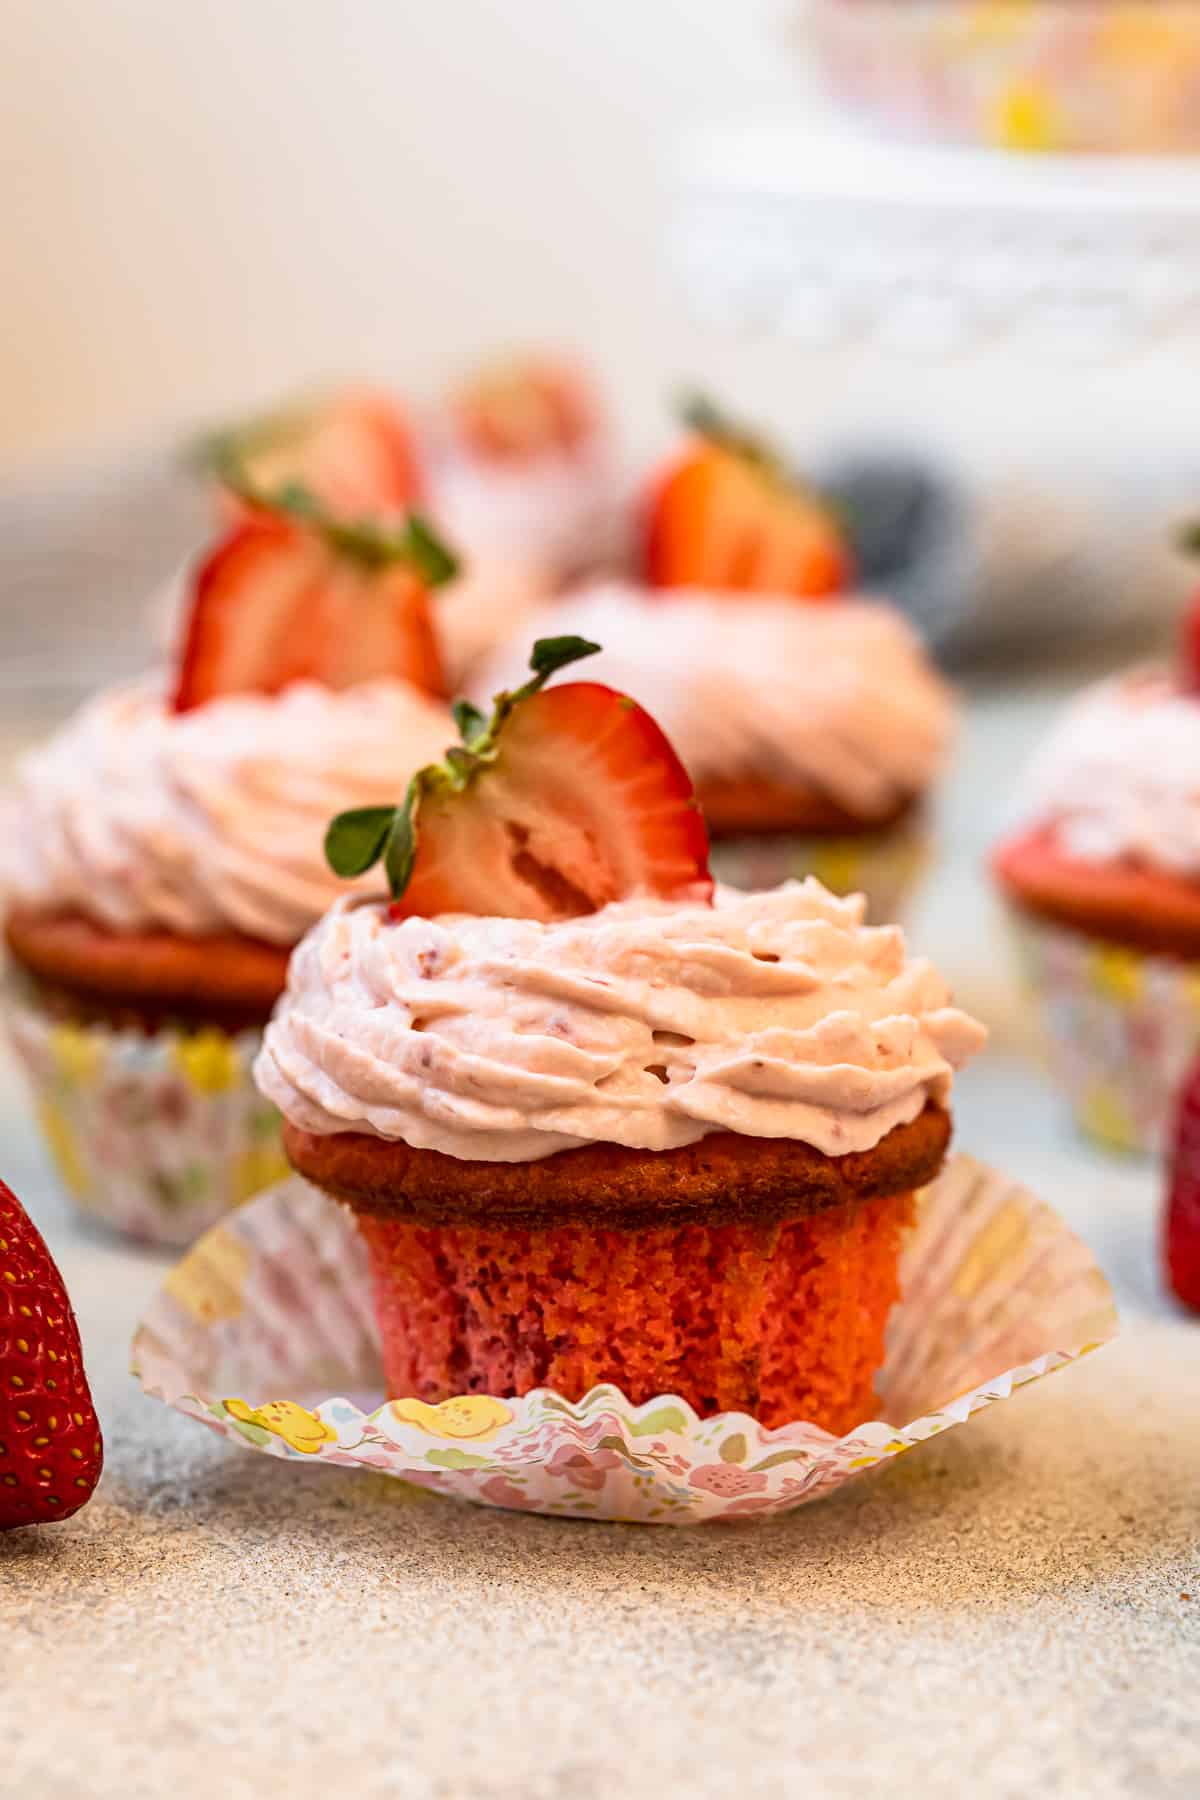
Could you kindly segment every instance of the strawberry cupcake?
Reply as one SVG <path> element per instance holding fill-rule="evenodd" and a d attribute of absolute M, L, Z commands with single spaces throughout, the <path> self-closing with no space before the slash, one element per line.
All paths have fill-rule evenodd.
<path fill-rule="evenodd" d="M 600 399 L 581 370 L 565 362 L 542 355 L 504 359 L 477 371 L 450 394 L 432 422 L 427 465 L 429 509 L 459 549 L 467 569 L 479 561 L 488 569 L 504 563 L 552 587 L 601 568 L 612 569 L 627 553 L 624 499 Z"/>
<path fill-rule="evenodd" d="M 418 519 L 394 530 L 346 526 L 296 497 L 287 507 L 249 508 L 198 569 L 183 651 L 172 673 L 102 693 L 21 764 L 6 803 L 1 878 L 11 977 L 6 1009 L 11 1035 L 32 1079 L 39 1117 L 66 1184 L 84 1208 L 145 1237 L 181 1243 L 279 1172 L 278 1121 L 254 1090 L 249 1071 L 272 1006 L 284 986 L 289 951 L 339 891 L 321 850 L 330 805 L 381 802 L 451 735 L 428 603 L 428 586 L 452 565 Z"/>
<path fill-rule="evenodd" d="M 995 851 L 993 869 L 1013 913 L 1054 1071 L 1069 1097 L 1078 1122 L 1091 1137 L 1125 1148 L 1160 1150 L 1165 1143 L 1177 1089 L 1200 1039 L 1200 666 L 1189 669 L 1144 668 L 1100 683 L 1076 699 L 1032 763 L 1020 808 L 1020 824 Z"/>
<path fill-rule="evenodd" d="M 356 877 L 382 858 L 393 898 L 345 897 L 302 941 L 256 1067 L 260 1086 L 285 1115 L 284 1145 L 295 1168 L 354 1211 L 371 1259 L 389 1393 L 436 1404 L 463 1393 L 522 1394 L 544 1385 L 576 1401 L 598 1382 L 616 1382 L 633 1401 L 677 1393 L 703 1414 L 746 1409 L 770 1426 L 805 1418 L 839 1434 L 869 1415 L 913 1192 L 939 1171 L 950 1135 L 950 1081 L 984 1037 L 927 964 L 909 961 L 898 929 L 865 927 L 861 900 L 838 900 L 812 880 L 753 896 L 711 886 L 702 819 L 685 772 L 659 728 L 630 698 L 594 681 L 545 686 L 550 673 L 596 647 L 569 637 L 535 645 L 532 680 L 499 696 L 491 716 L 459 708 L 463 742 L 442 765 L 420 771 L 392 815 L 360 810 L 334 820 L 327 848 L 340 871 Z"/>
<path fill-rule="evenodd" d="M 582 634 L 606 645 L 596 671 L 618 689 L 637 687 L 688 768 L 708 824 L 713 872 L 722 881 L 752 890 L 811 873 L 836 894 L 864 893 L 873 919 L 895 918 L 923 868 L 929 848 L 928 796 L 942 770 L 953 740 L 956 712 L 952 697 L 904 616 L 882 602 L 844 598 L 821 605 L 806 605 L 787 595 L 745 594 L 732 603 L 720 592 L 678 589 L 667 595 L 610 582 L 566 597 L 542 616 L 549 630 Z M 484 664 L 477 691 L 492 691 L 515 675 L 519 655 L 514 641 Z"/>

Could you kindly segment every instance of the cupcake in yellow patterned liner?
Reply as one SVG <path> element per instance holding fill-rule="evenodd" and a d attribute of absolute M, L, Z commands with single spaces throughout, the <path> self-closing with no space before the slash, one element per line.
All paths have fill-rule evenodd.
<path fill-rule="evenodd" d="M 1190 153 L 1200 149 L 1200 6 L 1186 0 L 963 0 L 812 0 L 805 18 L 828 78 L 841 99 L 874 121 L 916 138 L 945 140 L 1017 151 L 1140 153 Z"/>
<path fill-rule="evenodd" d="M 1040 1016 L 1049 1071 L 1066 1096 L 1078 1126 L 1091 1139 L 1120 1150 L 1162 1152 L 1167 1148 L 1177 1089 L 1200 1045 L 1200 959 L 1188 962 L 1090 938 L 1017 909 L 1014 915 L 1021 969 Z"/>
<path fill-rule="evenodd" d="M 100 693 L 19 764 L 0 832 L 3 933 L 14 968 L 9 1014 L 15 1045 L 31 1076 L 37 1108 L 67 1187 L 88 1211 L 145 1237 L 180 1243 L 277 1174 L 278 1119 L 256 1094 L 248 1074 L 272 1009 L 285 984 L 290 950 L 341 891 L 323 856 L 325 826 L 333 809 L 384 804 L 455 732 L 445 704 L 429 589 L 455 572 L 454 560 L 417 516 L 378 523 L 334 516 L 303 488 L 266 496 L 231 468 L 227 473 L 238 516 L 198 565 L 174 669 Z"/>
<path fill-rule="evenodd" d="M 9 1037 L 29 1080 L 37 1117 L 63 1186 L 84 1213 L 142 1240 L 184 1247 L 227 1212 L 286 1174 L 276 1110 L 258 1094 L 250 1073 L 261 1039 L 253 1030 L 234 1035 L 213 1026 L 145 1032 L 62 1020 L 16 994 L 5 1001 Z"/>
<path fill-rule="evenodd" d="M 1101 683 L 1077 698 L 1040 753 L 1030 774 L 1020 827 L 998 847 L 993 868 L 1015 916 L 1025 974 L 1044 1029 L 1050 1066 L 1084 1132 L 1121 1149 L 1160 1151 L 1166 1146 L 1178 1085 L 1200 1043 L 1200 695 L 1166 670 L 1146 669 Z"/>
<path fill-rule="evenodd" d="M 639 695 L 670 737 L 695 784 L 710 830 L 712 871 L 720 882 L 755 890 L 812 873 L 835 894 L 865 893 L 873 920 L 898 918 L 927 864 L 931 839 L 925 802 L 949 755 L 956 723 L 956 704 L 906 618 L 885 602 L 836 598 L 817 603 L 756 594 L 717 595 L 691 590 L 653 591 L 607 582 L 571 593 L 542 614 L 538 627 L 548 634 L 577 633 L 605 645 L 591 666 L 597 680 Z M 472 689 L 480 701 L 511 681 L 522 667 L 524 645 L 513 638 L 482 667 Z"/>
<path fill-rule="evenodd" d="M 702 1418 L 677 1394 L 663 1393 L 635 1404 L 616 1386 L 601 1386 L 574 1400 L 542 1387 L 523 1395 L 461 1394 L 435 1405 L 411 1398 L 386 1401 L 366 1250 L 348 1211 L 296 1177 L 269 1191 L 200 1240 L 169 1276 L 135 1333 L 131 1363 L 146 1392 L 248 1449 L 272 1458 L 281 1483 L 299 1466 L 351 1467 L 402 1479 L 414 1500 L 418 1489 L 490 1506 L 571 1518 L 676 1525 L 771 1518 L 829 1494 L 1100 1346 L 1118 1331 L 1112 1294 L 1087 1248 L 1044 1203 L 996 1171 L 959 1154 L 919 1197 L 900 1268 L 901 1298 L 893 1314 L 875 1418 L 839 1437 L 800 1421 L 769 1429 L 749 1413 L 725 1412 Z"/>

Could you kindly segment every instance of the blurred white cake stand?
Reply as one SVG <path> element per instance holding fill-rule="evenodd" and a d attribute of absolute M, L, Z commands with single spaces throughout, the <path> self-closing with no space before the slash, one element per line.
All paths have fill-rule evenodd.
<path fill-rule="evenodd" d="M 816 342 L 872 335 L 910 351 L 952 351 L 973 337 L 1025 332 L 1075 356 L 1104 355 L 1147 335 L 1200 328 L 1200 158 L 1047 156 L 891 143 L 840 131 L 770 123 L 710 129 L 687 138 L 680 157 L 672 254 L 694 306 L 710 322 Z"/>
<path fill-rule="evenodd" d="M 758 357 L 792 350 L 808 411 L 867 441 L 897 436 L 955 473 L 962 527 L 930 583 L 919 570 L 914 610 L 935 641 L 964 651 L 1027 644 L 1062 629 L 1144 629 L 1148 644 L 1195 580 L 1195 572 L 1170 550 L 1171 524 L 1200 500 L 1200 439 L 1187 417 L 1191 359 L 1200 338 L 1200 158 L 1029 155 L 882 141 L 839 124 L 760 123 L 710 127 L 684 138 L 675 160 L 670 253 L 691 311 L 704 327 L 753 342 Z"/>

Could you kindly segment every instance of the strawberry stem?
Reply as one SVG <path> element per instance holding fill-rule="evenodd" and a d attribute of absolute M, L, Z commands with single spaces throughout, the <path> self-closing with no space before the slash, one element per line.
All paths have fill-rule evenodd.
<path fill-rule="evenodd" d="M 575 635 L 536 640 L 529 659 L 532 677 L 517 689 L 496 694 L 490 720 L 468 700 L 457 700 L 452 711 L 464 743 L 448 747 L 444 761 L 421 768 L 410 780 L 403 802 L 399 806 L 358 808 L 336 815 L 327 829 L 324 841 L 325 858 L 335 873 L 346 879 L 357 878 L 382 859 L 392 898 L 400 899 L 411 878 L 418 848 L 420 806 L 425 795 L 447 790 L 459 793 L 496 761 L 502 727 L 515 708 L 543 688 L 554 673 L 574 662 L 598 653 L 601 646 Z"/>
<path fill-rule="evenodd" d="M 682 422 L 697 435 L 782 481 L 788 481 L 784 460 L 765 437 L 750 429 L 737 424 L 709 397 L 698 391 L 681 397 L 677 409 Z"/>
<path fill-rule="evenodd" d="M 696 392 L 682 397 L 678 404 L 679 417 L 688 428 L 711 444 L 736 458 L 777 488 L 803 503 L 812 504 L 814 490 L 810 480 L 790 466 L 785 457 L 767 436 L 736 423 L 706 395 Z M 819 503 L 829 511 L 829 504 L 822 496 Z"/>
<path fill-rule="evenodd" d="M 409 510 L 401 526 L 387 526 L 370 519 L 347 520 L 337 517 L 304 485 L 293 481 L 271 491 L 254 482 L 240 462 L 226 464 L 221 478 L 231 493 L 258 512 L 270 513 L 304 524 L 318 533 L 332 550 L 374 572 L 404 562 L 431 588 L 452 580 L 459 570 L 459 560 L 420 513 Z"/>
<path fill-rule="evenodd" d="M 252 457 L 284 448 L 302 438 L 312 422 L 315 405 L 301 401 L 295 405 L 252 417 L 201 435 L 185 451 L 185 464 L 199 472 L 213 475 L 224 485 L 235 485 L 238 470 Z"/>
<path fill-rule="evenodd" d="M 454 720 L 464 744 L 469 745 L 486 730 L 487 722 L 486 716 L 471 702 L 463 697 L 453 703 L 451 709 Z"/>

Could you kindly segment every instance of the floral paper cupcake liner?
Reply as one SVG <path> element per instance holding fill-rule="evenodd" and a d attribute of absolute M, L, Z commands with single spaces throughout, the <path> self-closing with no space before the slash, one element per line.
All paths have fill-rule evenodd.
<path fill-rule="evenodd" d="M 1109 943 L 1024 914 L 1012 913 L 1022 970 L 1042 1031 L 1046 1060 L 1053 1078 L 1065 1094 L 1079 1128 L 1092 1140 L 1127 1151 L 1161 1153 L 1169 1143 L 1176 1096 L 1191 1059 L 1200 1049 L 1200 966 Z"/>
<path fill-rule="evenodd" d="M 793 833 L 748 834 L 713 839 L 709 863 L 716 880 L 751 892 L 771 888 L 786 880 L 813 875 L 835 895 L 865 894 L 868 918 L 872 923 L 889 923 L 901 919 L 931 860 L 931 844 L 927 827 L 910 822 L 879 831 L 843 836 L 809 836 Z"/>
<path fill-rule="evenodd" d="M 879 1416 L 839 1439 L 803 1421 L 770 1430 L 740 1412 L 701 1419 L 677 1396 L 661 1395 L 636 1405 L 614 1386 L 599 1386 L 575 1404 L 544 1388 L 521 1397 L 466 1395 L 435 1406 L 411 1399 L 382 1401 L 379 1350 L 364 1247 L 347 1212 L 296 1177 L 262 1195 L 200 1241 L 172 1273 L 135 1334 L 131 1364 L 146 1391 L 211 1428 L 284 1464 L 319 1462 L 375 1470 L 441 1493 L 503 1508 L 583 1518 L 681 1525 L 785 1513 L 896 1457 L 1113 1338 L 1118 1326 L 1110 1289 L 1084 1244 L 1039 1200 L 1001 1174 L 960 1155 L 921 1196 L 902 1259 L 902 1297 L 891 1320 L 886 1361 L 878 1382 Z"/>
<path fill-rule="evenodd" d="M 1200 149 L 1200 7 L 1191 0 L 910 0 L 810 0 L 812 38 L 828 79 L 840 98 L 866 116 L 908 136 L 1021 151 L 1186 153 Z"/>
<path fill-rule="evenodd" d="M 233 1208 L 286 1174 L 278 1115 L 253 1086 L 252 1067 L 262 1037 L 254 1030 L 232 1036 L 215 1027 L 142 1033 L 93 1023 L 77 1024 L 54 1018 L 13 990 L 5 993 L 4 1012 L 9 1038 L 28 1077 L 41 1129 L 66 1191 L 84 1213 L 145 1241 L 184 1247 Z"/>

